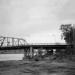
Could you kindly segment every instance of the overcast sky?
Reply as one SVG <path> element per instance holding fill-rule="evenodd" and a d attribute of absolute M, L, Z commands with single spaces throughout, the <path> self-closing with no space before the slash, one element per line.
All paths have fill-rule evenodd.
<path fill-rule="evenodd" d="M 38 36 L 43 34 L 45 37 L 45 33 L 48 38 L 49 34 L 49 33 L 54 32 L 57 34 L 58 32 L 58 30 L 61 24 L 66 23 L 74 23 L 75 17 L 75 0 L 0 0 L 0 35 L 8 36 L 25 37 L 31 37 Z"/>

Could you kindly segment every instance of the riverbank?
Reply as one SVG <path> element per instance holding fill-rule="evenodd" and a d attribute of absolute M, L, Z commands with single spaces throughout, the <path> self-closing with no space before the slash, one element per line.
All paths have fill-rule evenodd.
<path fill-rule="evenodd" d="M 26 60 L 12 61 L 1 61 L 0 64 L 0 75 L 75 75 L 75 62 L 73 61 L 72 61 L 65 59 L 63 63 L 62 61 L 60 62 L 57 60 L 47 60 L 35 61 L 31 60 L 29 61 L 30 60 Z"/>

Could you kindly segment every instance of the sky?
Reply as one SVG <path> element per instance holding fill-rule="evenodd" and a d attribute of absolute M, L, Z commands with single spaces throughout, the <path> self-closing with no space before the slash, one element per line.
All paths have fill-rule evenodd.
<path fill-rule="evenodd" d="M 73 24 L 75 19 L 75 0 L 0 0 L 0 35 L 6 36 L 19 37 L 25 38 L 30 41 L 33 42 L 33 41 L 36 42 L 56 42 L 54 41 L 60 42 L 58 41 L 65 42 L 60 40 L 60 34 L 61 32 L 59 30 L 61 24 L 69 23 Z"/>

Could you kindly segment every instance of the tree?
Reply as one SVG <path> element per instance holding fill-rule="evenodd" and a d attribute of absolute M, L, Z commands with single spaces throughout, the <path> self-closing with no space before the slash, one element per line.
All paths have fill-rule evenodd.
<path fill-rule="evenodd" d="M 63 25 L 63 23 L 60 27 L 60 29 L 62 32 L 62 38 L 67 42 L 65 43 L 73 45 L 73 48 L 67 48 L 66 53 L 70 55 L 71 54 L 75 54 L 75 30 L 74 26 L 73 26 L 70 24 Z"/>
<path fill-rule="evenodd" d="M 62 36 L 63 34 L 62 38 L 66 41 L 67 44 L 72 44 L 73 38 L 73 28 L 71 24 L 69 24 L 63 25 L 63 23 L 60 27 L 61 32 L 62 30 Z"/>

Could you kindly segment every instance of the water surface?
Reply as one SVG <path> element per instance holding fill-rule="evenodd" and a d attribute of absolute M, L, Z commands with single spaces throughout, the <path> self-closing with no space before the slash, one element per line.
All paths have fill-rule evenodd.
<path fill-rule="evenodd" d="M 22 60 L 24 56 L 24 54 L 0 54 L 0 61 L 13 60 Z"/>

